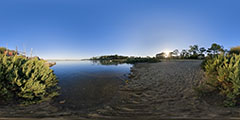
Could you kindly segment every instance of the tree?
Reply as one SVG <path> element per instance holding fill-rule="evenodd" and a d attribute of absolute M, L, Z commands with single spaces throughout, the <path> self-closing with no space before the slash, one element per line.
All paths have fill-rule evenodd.
<path fill-rule="evenodd" d="M 204 47 L 203 47 L 202 46 L 199 50 L 201 55 L 202 54 L 207 51 L 206 50 Z"/>
<path fill-rule="evenodd" d="M 189 57 L 189 54 L 187 50 L 183 49 L 180 54 L 180 58 L 185 59 Z"/>
<path fill-rule="evenodd" d="M 215 56 L 217 54 L 219 54 L 219 52 L 223 52 L 224 51 L 223 46 L 221 46 L 215 43 L 213 43 L 210 48 L 209 47 L 207 53 L 208 51 L 209 55 L 213 54 Z"/>
<path fill-rule="evenodd" d="M 200 52 L 199 56 L 204 57 L 205 57 L 205 54 L 204 54 L 206 51 L 207 50 L 203 47 L 202 46 L 199 50 Z"/>
<path fill-rule="evenodd" d="M 189 52 L 191 55 L 195 55 L 198 54 L 199 51 L 198 46 L 199 45 L 194 45 L 192 46 L 191 44 L 189 51 Z"/>
<path fill-rule="evenodd" d="M 169 53 L 168 57 L 171 58 L 173 58 L 174 53 L 173 52 L 169 52 Z"/>
<path fill-rule="evenodd" d="M 165 58 L 167 55 L 165 52 L 160 52 L 162 53 L 156 54 L 156 58 L 161 59 Z"/>
<path fill-rule="evenodd" d="M 179 53 L 178 49 L 175 49 L 172 54 L 173 54 L 174 57 L 178 57 Z"/>
<path fill-rule="evenodd" d="M 198 50 L 198 45 L 192 45 L 194 46 L 191 45 L 189 50 L 188 50 L 190 54 L 190 57 L 188 58 L 193 59 L 197 59 L 198 58 L 199 48 Z"/>

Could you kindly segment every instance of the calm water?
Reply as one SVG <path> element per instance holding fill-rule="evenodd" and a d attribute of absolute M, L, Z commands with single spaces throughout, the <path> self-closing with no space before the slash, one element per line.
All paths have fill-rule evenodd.
<path fill-rule="evenodd" d="M 94 107 L 98 105 L 100 105 L 109 101 L 115 94 L 118 89 L 119 85 L 119 84 L 123 83 L 124 79 L 126 79 L 126 75 L 130 72 L 130 67 L 132 66 L 128 64 L 114 65 L 103 65 L 89 61 L 57 61 L 56 65 L 52 67 L 59 80 L 59 84 L 61 88 L 61 95 L 57 98 L 56 102 L 63 101 L 65 103 L 60 105 L 64 107 L 64 108 L 79 109 L 84 109 Z"/>

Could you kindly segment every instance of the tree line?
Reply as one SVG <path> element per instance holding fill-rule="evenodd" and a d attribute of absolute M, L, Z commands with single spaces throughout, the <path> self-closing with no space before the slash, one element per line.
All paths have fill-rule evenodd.
<path fill-rule="evenodd" d="M 183 49 L 181 52 L 177 49 L 176 49 L 168 54 L 164 52 L 162 52 L 156 55 L 156 58 L 162 59 L 167 58 L 184 59 L 203 59 L 208 56 L 211 57 L 221 54 L 223 54 L 230 53 L 230 54 L 234 53 L 239 54 L 240 52 L 240 46 L 234 47 L 229 50 L 224 48 L 223 46 L 216 43 L 213 43 L 210 47 L 210 48 L 199 47 L 198 45 L 191 45 L 190 44 L 189 49 Z"/>

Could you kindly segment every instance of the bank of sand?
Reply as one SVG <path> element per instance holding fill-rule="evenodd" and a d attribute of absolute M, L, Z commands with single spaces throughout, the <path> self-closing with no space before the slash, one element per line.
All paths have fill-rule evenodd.
<path fill-rule="evenodd" d="M 200 65 L 202 61 L 198 60 L 187 60 L 185 61 L 166 61 L 158 63 L 151 63 L 137 64 L 132 68 L 131 79 L 124 85 L 120 87 L 119 93 L 114 99 L 115 103 L 111 103 L 111 104 L 88 115 L 92 118 L 115 119 L 123 119 L 142 120 L 147 119 L 151 120 L 158 119 L 223 119 L 225 118 L 230 119 L 240 118 L 240 107 L 230 108 L 223 107 L 219 98 L 216 94 L 210 95 L 203 97 L 199 98 L 196 91 L 194 89 L 205 79 L 203 71 L 201 69 Z"/>
<path fill-rule="evenodd" d="M 26 108 L 13 107 L 0 107 L 0 116 L 6 116 L 8 120 L 12 118 L 17 119 L 16 117 L 23 119 L 29 118 L 30 119 L 36 118 L 49 119 L 68 119 L 93 120 L 143 120 L 174 119 L 240 119 L 240 107 L 228 108 L 224 108 L 216 94 L 214 94 L 199 98 L 196 91 L 193 90 L 199 83 L 205 79 L 204 74 L 200 67 L 202 61 L 196 60 L 183 60 L 181 61 L 165 61 L 158 63 L 143 63 L 134 65 L 129 80 L 124 84 L 119 84 L 119 89 L 111 100 L 98 106 L 91 106 L 89 110 L 83 109 L 75 110 L 59 108 L 60 104 L 50 104 L 42 103 L 44 104 L 30 106 Z M 106 93 L 113 92 L 113 89 L 108 89 L 109 87 L 102 87 Z M 110 82 L 107 82 L 107 84 L 115 85 Z M 118 85 L 114 86 L 118 88 Z M 99 102 L 99 99 L 95 100 Z M 107 85 L 101 84 L 103 86 Z"/>

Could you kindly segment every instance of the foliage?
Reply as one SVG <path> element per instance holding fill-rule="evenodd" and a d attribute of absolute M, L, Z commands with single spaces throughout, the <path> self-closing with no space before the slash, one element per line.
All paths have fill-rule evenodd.
<path fill-rule="evenodd" d="M 55 74 L 53 72 L 49 67 L 45 65 L 46 61 L 42 60 L 34 59 L 27 59 L 26 57 L 18 56 L 11 56 L 1 55 L 0 53 L 0 97 L 5 100 L 15 100 L 20 103 L 27 104 L 32 104 L 48 100 L 58 95 L 58 89 L 57 85 L 58 81 L 56 78 Z"/>
<path fill-rule="evenodd" d="M 113 55 L 104 55 L 106 56 L 94 57 L 90 59 L 93 60 L 113 60 L 116 59 L 114 60 L 119 59 L 126 59 L 129 57 L 125 56 Z"/>
<path fill-rule="evenodd" d="M 229 53 L 232 54 L 240 54 L 240 46 L 236 46 L 238 47 L 234 47 L 230 49 Z"/>
<path fill-rule="evenodd" d="M 221 52 L 224 52 L 224 50 L 223 46 L 219 45 L 215 43 L 213 43 L 210 48 L 209 47 L 207 51 L 208 53 L 208 54 L 213 56 L 217 55 Z"/>
<path fill-rule="evenodd" d="M 198 56 L 200 55 L 196 54 L 192 54 L 187 58 L 190 59 L 198 59 Z"/>
<path fill-rule="evenodd" d="M 203 58 L 205 57 L 205 54 L 204 54 L 207 50 L 203 47 L 202 46 L 199 50 L 200 54 L 197 56 L 199 56 Z"/>
<path fill-rule="evenodd" d="M 0 54 L 4 54 L 4 53 L 7 49 L 3 47 L 0 47 Z"/>
<path fill-rule="evenodd" d="M 160 52 L 162 53 L 156 54 L 156 58 L 161 59 L 165 58 L 167 55 L 165 52 Z"/>
<path fill-rule="evenodd" d="M 190 55 L 187 50 L 183 49 L 180 54 L 180 58 L 182 59 L 186 59 L 189 58 Z"/>
<path fill-rule="evenodd" d="M 197 55 L 199 51 L 198 47 L 199 49 L 198 45 L 192 45 L 194 46 L 191 45 L 189 50 L 188 50 L 190 54 L 195 56 L 196 55 Z"/>
<path fill-rule="evenodd" d="M 211 86 L 216 89 L 215 90 L 219 91 L 219 93 L 225 97 L 226 97 L 226 100 L 224 102 L 226 106 L 235 106 L 238 101 L 240 97 L 240 55 L 232 54 L 234 55 L 227 55 L 225 56 L 222 54 L 210 59 L 209 58 L 206 62 L 205 67 L 206 76 L 207 74 L 208 78 L 206 82 L 207 85 Z"/>
<path fill-rule="evenodd" d="M 154 57 L 132 57 L 124 56 L 112 55 L 108 55 L 110 56 L 106 56 L 94 57 L 89 60 L 93 60 L 95 62 L 99 61 L 101 63 L 99 64 L 108 65 L 115 65 L 125 63 L 131 64 L 140 63 L 147 62 L 149 63 L 160 62 L 160 60 Z"/>
<path fill-rule="evenodd" d="M 189 57 L 187 58 L 192 59 L 197 59 L 200 57 L 198 56 L 202 56 L 203 52 L 202 54 L 201 52 L 198 45 L 194 45 L 192 46 L 191 44 L 189 51 L 188 49 L 189 55 Z M 205 49 L 203 47 L 200 49 Z"/>
<path fill-rule="evenodd" d="M 146 62 L 151 63 L 160 62 L 160 60 L 156 58 L 152 57 L 154 58 L 146 57 L 131 57 L 127 59 L 126 62 L 127 63 L 133 64 L 137 63 L 141 63 Z"/>
<path fill-rule="evenodd" d="M 224 54 L 228 52 L 228 50 L 224 49 L 224 47 L 218 44 L 214 43 L 213 43 L 210 48 L 206 49 L 204 47 L 200 47 L 200 49 L 198 45 L 191 45 L 190 44 L 189 49 L 182 49 L 181 53 L 180 51 L 179 53 L 178 49 L 173 50 L 175 51 L 170 52 L 168 58 L 173 59 L 179 59 L 177 58 L 184 59 L 204 59 L 206 56 L 206 53 L 208 53 L 207 55 L 213 57 L 220 54 Z M 158 58 L 164 59 L 163 58 L 165 57 L 160 57 L 161 53 L 160 53 L 155 56 Z"/>
<path fill-rule="evenodd" d="M 6 52 L 10 53 L 11 51 L 12 55 L 17 55 L 17 52 L 16 51 L 7 49 L 3 47 L 0 47 L 0 54 L 5 54 Z"/>

